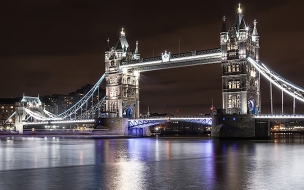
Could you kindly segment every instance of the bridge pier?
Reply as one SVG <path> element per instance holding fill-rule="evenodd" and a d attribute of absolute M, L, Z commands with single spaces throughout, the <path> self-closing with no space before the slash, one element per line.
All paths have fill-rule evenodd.
<path fill-rule="evenodd" d="M 213 138 L 226 139 L 269 139 L 270 137 L 270 122 L 266 120 L 263 120 L 255 119 L 255 115 L 251 114 L 237 114 L 233 115 L 229 114 L 224 114 L 222 115 L 213 115 L 212 128 L 211 135 Z"/>
<path fill-rule="evenodd" d="M 15 118 L 15 123 L 16 131 L 20 132 L 19 133 L 19 134 L 23 134 L 23 121 L 25 120 L 26 114 L 26 113 L 22 104 L 18 102 L 16 106 L 16 111 L 15 109 L 16 113 Z"/>
<path fill-rule="evenodd" d="M 110 135 L 123 136 L 127 136 L 128 134 L 128 119 L 126 118 L 105 118 L 103 119 L 102 120 L 101 125 L 96 127 L 96 131 L 95 129 L 94 132 L 95 134 L 104 135 Z"/>
<path fill-rule="evenodd" d="M 148 127 L 136 128 L 136 127 L 129 129 L 129 123 L 128 118 L 103 118 L 101 122 L 101 125 L 97 126 L 93 133 L 93 134 L 106 135 L 125 136 L 151 136 L 151 132 L 150 130 L 148 125 Z"/>

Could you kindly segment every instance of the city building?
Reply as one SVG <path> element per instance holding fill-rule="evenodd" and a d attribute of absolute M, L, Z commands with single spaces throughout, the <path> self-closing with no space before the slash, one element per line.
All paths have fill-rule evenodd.
<path fill-rule="evenodd" d="M 15 112 L 16 102 L 20 102 L 22 98 L 18 98 L 20 97 L 16 98 L 0 98 L 0 127 L 3 127 L 6 120 L 8 120 L 8 121 L 8 123 L 14 123 L 14 119 L 16 118 L 12 117 L 9 121 L 9 117 Z"/>

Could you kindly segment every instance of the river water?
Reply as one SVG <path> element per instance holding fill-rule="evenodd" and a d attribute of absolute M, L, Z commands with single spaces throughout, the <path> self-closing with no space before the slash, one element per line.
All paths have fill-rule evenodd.
<path fill-rule="evenodd" d="M 145 189 L 259 189 L 304 189 L 304 136 L 288 136 L 278 135 L 267 141 L 228 141 L 212 139 L 208 137 L 192 138 L 143 138 L 121 139 L 67 139 L 55 137 L 34 138 L 28 137 L 2 138 L 0 142 L 0 190 L 27 189 L 31 190 L 40 189 L 124 189 L 130 190 Z"/>

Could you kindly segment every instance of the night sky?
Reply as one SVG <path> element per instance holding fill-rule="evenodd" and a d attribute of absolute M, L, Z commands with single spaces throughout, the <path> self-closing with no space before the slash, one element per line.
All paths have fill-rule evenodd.
<path fill-rule="evenodd" d="M 106 49 L 107 38 L 110 38 L 110 45 L 114 47 L 118 40 L 122 26 L 125 30 L 127 39 L 132 48 L 135 49 L 135 41 L 139 40 L 139 51 L 142 57 L 152 57 L 153 43 L 155 47 L 155 56 L 159 55 L 166 50 L 172 53 L 178 53 L 178 41 L 181 40 L 181 52 L 215 48 L 219 47 L 219 35 L 221 28 L 223 14 L 227 18 L 226 23 L 229 28 L 235 18 L 239 1 L 222 1 L 218 0 L 208 1 L 158 1 L 137 1 L 57 0 L 16 0 L 2 2 L 0 10 L 1 23 L 0 36 L 0 61 L 1 65 L 0 82 L 0 97 L 21 97 L 23 93 L 29 96 L 60 94 L 67 94 L 86 84 L 95 84 L 104 72 L 104 53 Z M 253 26 L 253 20 L 257 19 L 257 27 L 260 38 L 260 59 L 272 69 L 290 81 L 304 88 L 304 77 L 303 72 L 304 54 L 304 1 L 294 0 L 241 0 L 245 21 L 249 26 Z M 149 105 L 151 112 L 161 113 L 166 112 L 176 115 L 196 115 L 200 113 L 210 113 L 212 97 L 217 108 L 221 108 L 221 73 L 220 64 L 215 64 L 141 73 L 140 88 L 141 113 L 145 113 Z M 270 108 L 269 95 L 269 82 L 262 80 L 262 113 L 269 113 Z M 274 87 L 274 101 L 277 114 L 281 109 L 281 91 Z M 292 99 L 286 94 L 284 98 L 285 113 L 292 113 Z M 304 113 L 304 103 L 296 101 L 296 113 Z"/>

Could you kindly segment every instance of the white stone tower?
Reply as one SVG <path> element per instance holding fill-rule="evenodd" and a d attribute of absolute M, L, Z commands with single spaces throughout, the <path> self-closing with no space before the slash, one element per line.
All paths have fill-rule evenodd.
<path fill-rule="evenodd" d="M 115 47 L 110 48 L 108 39 L 108 47 L 105 53 L 106 93 L 106 111 L 108 114 L 109 118 L 139 118 L 139 81 L 140 73 L 136 71 L 126 69 L 122 70 L 120 67 L 123 61 L 128 61 L 140 59 L 140 55 L 138 49 L 138 42 L 136 42 L 136 47 L 133 53 L 131 49 L 128 44 L 124 30 L 122 29 L 119 39 Z"/>
<path fill-rule="evenodd" d="M 232 26 L 227 31 L 224 16 L 222 28 L 220 35 L 220 40 L 222 55 L 222 104 L 224 110 L 225 108 L 227 114 L 256 114 L 260 113 L 260 76 L 258 72 L 245 58 L 250 57 L 259 61 L 259 38 L 256 26 L 257 21 L 254 21 L 254 29 L 247 26 L 244 20 L 244 15 L 239 3 L 239 5 L 236 18 Z"/>

